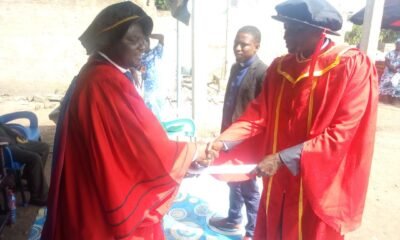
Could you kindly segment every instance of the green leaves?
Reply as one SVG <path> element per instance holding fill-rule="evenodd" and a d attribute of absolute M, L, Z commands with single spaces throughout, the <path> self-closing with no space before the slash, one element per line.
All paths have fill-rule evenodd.
<path fill-rule="evenodd" d="M 362 26 L 360 25 L 353 25 L 352 30 L 348 32 L 345 33 L 345 42 L 349 43 L 351 45 L 355 45 L 359 44 L 361 39 L 362 33 Z M 392 30 L 386 29 L 381 29 L 380 35 L 379 39 L 380 43 L 391 43 L 395 42 L 396 39 L 400 37 L 400 32 L 396 32 Z"/>
<path fill-rule="evenodd" d="M 167 0 L 155 0 L 155 5 L 157 9 L 157 10 L 161 10 L 165 11 L 166 10 L 170 10 L 168 4 L 167 5 Z"/>

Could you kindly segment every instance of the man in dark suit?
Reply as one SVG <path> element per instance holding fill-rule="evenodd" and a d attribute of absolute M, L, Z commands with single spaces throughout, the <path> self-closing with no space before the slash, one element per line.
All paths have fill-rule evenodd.
<path fill-rule="evenodd" d="M 232 66 L 224 100 L 223 113 L 221 132 L 230 126 L 244 111 L 248 103 L 256 97 L 260 93 L 262 83 L 267 66 L 260 60 L 256 54 L 260 46 L 261 34 L 259 30 L 253 26 L 244 26 L 238 30 L 234 43 L 233 49 L 236 59 L 236 63 Z M 260 196 L 257 184 L 254 177 L 249 180 L 238 182 L 232 182 L 228 183 L 230 190 L 230 204 L 228 218 L 211 218 L 209 222 L 211 226 L 224 231 L 235 231 L 239 229 L 242 218 L 241 209 L 244 203 L 246 205 L 247 217 L 246 233 L 244 239 L 251 239 L 253 235 L 254 231 Z"/>
<path fill-rule="evenodd" d="M 25 164 L 23 176 L 26 176 L 30 193 L 30 204 L 41 206 L 46 206 L 48 190 L 48 185 L 44 176 L 44 168 L 49 152 L 49 146 L 47 143 L 36 141 L 29 141 L 7 126 L 7 125 L 0 123 L 0 140 L 8 142 L 8 146 L 11 151 L 14 160 Z"/>

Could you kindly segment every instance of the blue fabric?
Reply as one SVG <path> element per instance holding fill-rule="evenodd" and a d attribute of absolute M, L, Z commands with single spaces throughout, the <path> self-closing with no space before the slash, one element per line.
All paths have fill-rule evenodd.
<path fill-rule="evenodd" d="M 156 47 L 145 53 L 142 57 L 141 63 L 144 70 L 142 73 L 142 78 L 144 86 L 144 100 L 146 104 L 160 120 L 160 113 L 162 108 L 163 100 L 162 95 L 160 92 L 160 84 L 158 74 L 157 64 L 157 60 L 161 59 L 163 52 L 163 45 L 159 43 Z"/>
<path fill-rule="evenodd" d="M 180 190 L 175 199 L 173 204 L 163 219 L 163 227 L 166 240 L 209 240 L 213 239 L 224 240 L 238 240 L 242 239 L 241 232 L 235 233 L 220 231 L 216 231 L 210 228 L 208 224 L 209 218 L 213 216 L 215 213 L 210 207 L 208 202 L 199 196 L 192 195 L 185 191 Z M 39 211 L 35 221 L 30 231 L 29 240 L 36 240 L 40 239 L 43 226 L 47 213 L 46 207 L 38 210 Z M 197 187 L 202 184 L 193 180 L 191 188 Z M 220 200 L 220 197 L 215 198 Z"/>
<path fill-rule="evenodd" d="M 159 44 L 156 47 L 147 52 L 143 54 L 141 61 L 141 63 L 144 68 L 144 70 L 142 74 L 142 78 L 144 82 L 144 84 L 145 94 L 150 93 L 157 89 L 159 83 L 157 74 L 158 76 L 156 61 L 162 57 L 163 53 L 163 45 Z"/>
<path fill-rule="evenodd" d="M 58 120 L 56 126 L 56 130 L 54 140 L 53 152 L 52 163 L 52 171 L 54 170 L 56 165 L 57 165 L 57 159 L 59 159 L 58 154 L 59 156 L 59 142 L 61 139 L 61 135 L 64 118 L 66 112 L 68 108 L 71 97 L 74 91 L 76 86 L 77 76 L 75 76 L 72 81 L 65 95 L 61 104 L 60 112 Z"/>
<path fill-rule="evenodd" d="M 260 195 L 257 183 L 255 178 L 246 181 L 240 182 L 232 182 L 228 183 L 230 189 L 230 193 L 229 197 L 230 201 L 230 205 L 228 215 L 229 222 L 236 224 L 240 224 L 242 221 L 242 215 L 241 210 L 244 204 L 246 205 L 247 221 L 245 228 L 246 232 L 246 236 L 252 237 L 254 234 L 255 225 L 257 216 L 258 206 L 259 208 Z"/>
<path fill-rule="evenodd" d="M 294 176 L 297 176 L 299 172 L 300 168 L 300 159 L 303 148 L 304 143 L 300 143 L 300 144 L 287 148 L 279 152 L 280 159 Z"/>
<path fill-rule="evenodd" d="M 28 239 L 29 240 L 40 240 L 41 236 L 41 233 L 43 229 L 43 226 L 45 222 L 47 214 L 47 208 L 45 207 L 39 209 L 37 216 L 33 225 L 32 226 Z"/>
<path fill-rule="evenodd" d="M 208 226 L 209 218 L 214 214 L 210 209 L 208 203 L 202 199 L 191 194 L 180 191 L 175 200 L 171 208 L 163 219 L 164 232 L 167 240 L 179 240 L 183 239 L 190 240 L 206 240 L 210 239 L 227 240 L 241 240 L 241 234 L 234 234 L 227 232 L 220 231 L 216 232 Z"/>
<path fill-rule="evenodd" d="M 386 61 L 389 61 L 391 65 L 393 65 L 397 70 L 397 72 L 393 72 L 386 67 L 385 68 L 380 80 L 379 87 L 381 96 L 382 95 L 388 95 L 396 98 L 400 98 L 400 84 L 395 85 L 394 87 L 392 80 L 395 75 L 396 74 L 400 73 L 400 52 L 395 50 L 388 52 L 385 57 Z"/>
<path fill-rule="evenodd" d="M 240 66 L 237 73 L 232 76 L 230 76 L 231 81 L 230 82 L 230 86 L 228 86 L 228 93 L 226 102 L 224 104 L 227 110 L 224 114 L 227 118 L 231 119 L 236 105 L 237 94 L 238 94 L 240 86 L 251 64 L 255 61 L 256 57 L 256 55 L 254 55 L 254 56 L 245 62 L 238 65 Z"/>
<path fill-rule="evenodd" d="M 131 81 L 129 82 L 134 83 L 134 78 L 132 73 L 130 72 L 132 71 L 127 71 L 123 74 Z"/>

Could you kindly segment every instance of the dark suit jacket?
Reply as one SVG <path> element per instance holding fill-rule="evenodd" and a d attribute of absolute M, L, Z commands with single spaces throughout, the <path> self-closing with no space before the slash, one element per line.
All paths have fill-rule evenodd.
<path fill-rule="evenodd" d="M 17 144 L 17 138 L 19 135 L 7 126 L 5 124 L 1 123 L 0 124 L 0 141 L 4 141 L 10 143 L 8 144 L 13 145 Z"/>
<path fill-rule="evenodd" d="M 268 66 L 264 63 L 256 56 L 255 60 L 250 66 L 243 79 L 239 88 L 233 113 L 229 113 L 226 104 L 230 88 L 235 77 L 239 70 L 240 66 L 238 63 L 233 64 L 231 68 L 229 80 L 228 82 L 224 100 L 223 115 L 221 128 L 221 132 L 231 125 L 238 117 L 240 117 L 245 110 L 249 102 L 255 98 L 260 93 L 263 80 L 264 80 L 267 67 Z"/>

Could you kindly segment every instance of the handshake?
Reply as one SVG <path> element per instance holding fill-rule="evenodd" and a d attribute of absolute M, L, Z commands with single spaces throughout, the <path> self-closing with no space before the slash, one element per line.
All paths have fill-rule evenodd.
<path fill-rule="evenodd" d="M 216 142 L 211 142 L 207 143 L 205 150 L 201 149 L 197 154 L 198 154 L 194 161 L 191 164 L 188 172 L 185 177 L 197 177 L 202 171 L 208 167 L 213 163 L 214 159 L 219 157 L 219 152 L 222 148 L 224 144 L 220 141 L 214 141 Z"/>
<path fill-rule="evenodd" d="M 226 171 L 230 174 L 235 173 L 249 174 L 256 175 L 260 177 L 269 176 L 273 176 L 277 171 L 283 163 L 278 153 L 265 156 L 257 165 L 228 166 L 225 166 Z M 226 150 L 224 142 L 218 140 L 208 143 L 204 151 L 200 151 L 200 153 L 197 157 L 191 164 L 187 176 L 196 176 L 199 174 L 193 174 L 193 172 L 201 173 L 203 169 L 204 170 L 213 164 L 214 160 L 219 157 L 219 152 L 222 150 Z M 219 168 L 220 171 L 223 172 L 224 166 L 213 166 L 215 168 Z M 248 167 L 251 166 L 251 169 Z M 208 171 L 211 173 L 212 171 Z"/>
<path fill-rule="evenodd" d="M 219 153 L 221 149 L 222 151 L 223 146 L 223 142 L 219 141 L 216 141 L 212 142 L 208 142 L 204 151 L 200 151 L 200 153 L 197 157 L 193 162 L 192 164 L 200 168 L 204 168 L 210 166 L 214 160 L 215 159 L 219 157 Z"/>

